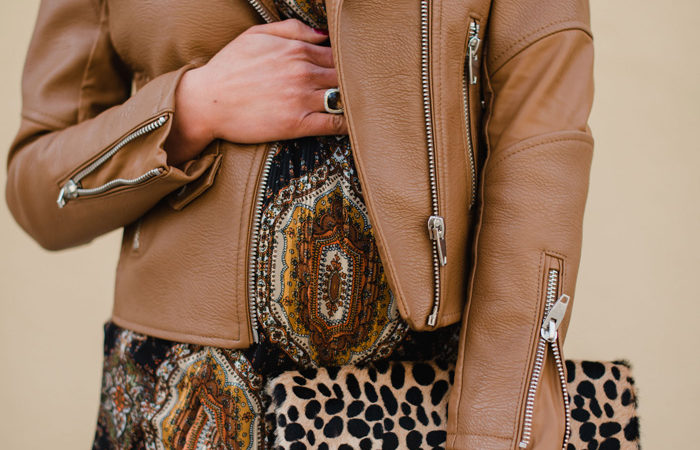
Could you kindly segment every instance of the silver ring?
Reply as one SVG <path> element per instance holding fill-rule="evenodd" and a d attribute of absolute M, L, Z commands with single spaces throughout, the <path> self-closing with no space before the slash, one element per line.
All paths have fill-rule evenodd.
<path fill-rule="evenodd" d="M 344 112 L 340 98 L 340 92 L 338 88 L 330 88 L 325 91 L 324 96 L 324 107 L 326 112 L 334 114 L 341 114 Z"/>

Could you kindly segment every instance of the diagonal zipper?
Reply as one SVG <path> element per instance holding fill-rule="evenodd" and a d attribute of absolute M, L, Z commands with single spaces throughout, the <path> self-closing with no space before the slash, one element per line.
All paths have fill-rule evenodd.
<path fill-rule="evenodd" d="M 534 363 L 526 398 L 525 412 L 519 448 L 525 449 L 530 445 L 532 433 L 536 392 L 538 388 L 544 366 L 544 360 L 548 343 L 551 349 L 558 375 L 565 412 L 565 434 L 562 449 L 566 449 L 571 432 L 570 404 L 563 359 L 561 355 L 558 337 L 558 329 L 561 324 L 569 305 L 570 299 L 569 295 L 563 294 L 557 299 L 557 294 L 559 287 L 559 270 L 554 268 L 548 270 L 547 278 L 546 297 L 544 315 L 540 329 L 540 335 L 537 346 Z"/>
<path fill-rule="evenodd" d="M 68 180 L 59 191 L 57 202 L 59 208 L 63 208 L 69 200 L 84 196 L 97 195 L 119 186 L 140 184 L 162 173 L 164 169 L 156 168 L 151 170 L 138 177 L 130 179 L 125 179 L 121 178 L 112 180 L 100 186 L 93 188 L 82 188 L 80 184 L 82 179 L 92 173 L 129 143 L 139 137 L 148 134 L 161 127 L 166 123 L 169 117 L 168 115 L 163 115 L 146 124 L 129 134 L 118 142 L 111 148 L 97 159 Z"/>

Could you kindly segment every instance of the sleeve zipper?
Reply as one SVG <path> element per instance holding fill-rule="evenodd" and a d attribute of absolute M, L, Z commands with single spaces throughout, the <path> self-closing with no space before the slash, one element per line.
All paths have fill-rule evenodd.
<path fill-rule="evenodd" d="M 558 330 L 569 306 L 570 298 L 568 294 L 563 294 L 556 300 L 559 286 L 559 269 L 549 269 L 547 277 L 546 299 L 544 316 L 540 329 L 540 334 L 526 399 L 525 412 L 521 437 L 518 448 L 527 449 L 531 442 L 535 399 L 544 364 L 544 359 L 548 343 L 551 349 L 558 375 L 565 412 L 565 434 L 561 449 L 566 449 L 571 433 L 570 404 L 563 359 L 561 354 L 558 336 Z"/>
<path fill-rule="evenodd" d="M 57 200 L 58 207 L 62 208 L 66 205 L 67 201 L 83 196 L 97 195 L 119 186 L 128 186 L 140 184 L 162 173 L 164 169 L 160 168 L 152 169 L 138 177 L 129 179 L 119 178 L 111 180 L 104 184 L 94 188 L 83 188 L 80 183 L 83 178 L 92 173 L 114 155 L 130 142 L 139 137 L 147 134 L 163 126 L 168 121 L 169 115 L 163 115 L 148 123 L 129 134 L 118 142 L 108 151 L 101 156 L 66 182 L 60 190 Z"/>

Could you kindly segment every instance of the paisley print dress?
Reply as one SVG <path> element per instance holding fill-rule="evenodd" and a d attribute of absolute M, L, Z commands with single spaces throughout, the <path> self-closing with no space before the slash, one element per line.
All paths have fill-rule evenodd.
<path fill-rule="evenodd" d="M 413 332 L 399 315 L 396 300 L 388 284 L 377 249 L 347 135 L 310 137 L 276 142 L 263 201 L 256 255 L 256 293 L 254 304 L 259 323 L 260 342 L 247 349 L 224 349 L 162 340 L 124 329 L 110 322 L 106 323 L 101 400 L 93 448 L 150 448 L 154 449 L 215 448 L 257 449 L 270 447 L 269 437 L 275 424 L 267 421 L 265 411 L 271 400 L 264 394 L 265 381 L 287 370 L 369 363 L 383 359 L 418 360 L 436 359 L 455 360 L 458 340 L 458 326 L 445 327 L 433 332 Z M 295 17 L 314 27 L 327 29 L 324 0 L 273 0 L 282 18 Z"/>

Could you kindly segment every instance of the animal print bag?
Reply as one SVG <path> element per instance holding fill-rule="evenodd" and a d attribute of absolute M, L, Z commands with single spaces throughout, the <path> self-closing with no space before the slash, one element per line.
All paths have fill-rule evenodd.
<path fill-rule="evenodd" d="M 448 392 L 454 378 L 454 365 L 435 361 L 423 362 L 381 361 L 365 367 L 349 366 L 285 372 L 267 382 L 266 392 L 272 399 L 266 415 L 267 426 L 273 437 L 272 445 L 276 449 L 385 449 L 444 448 Z M 571 401 L 572 434 L 567 450 L 590 449 L 639 449 L 639 425 L 636 413 L 637 399 L 630 366 L 626 361 L 599 362 L 595 361 L 566 360 Z"/>

